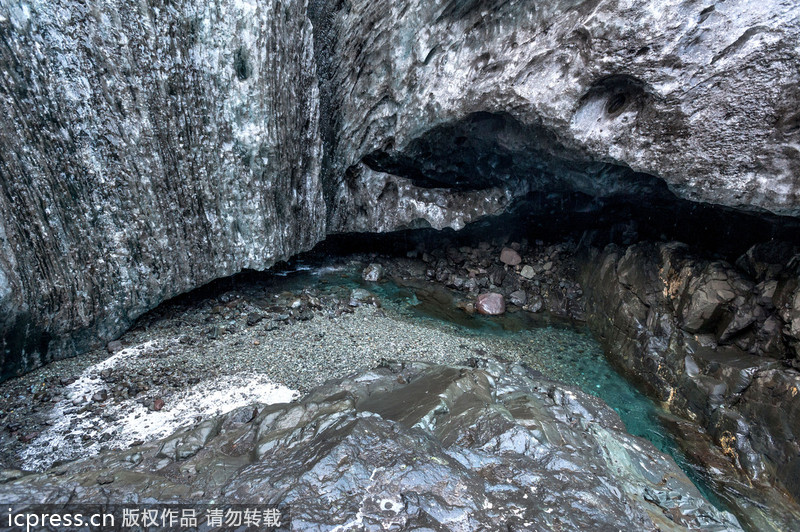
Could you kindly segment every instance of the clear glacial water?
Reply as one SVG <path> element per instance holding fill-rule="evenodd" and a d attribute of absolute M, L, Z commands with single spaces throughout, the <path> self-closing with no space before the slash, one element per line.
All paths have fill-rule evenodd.
<path fill-rule="evenodd" d="M 722 509 L 727 509 L 704 481 L 698 470 L 687 459 L 670 433 L 659 420 L 666 413 L 661 407 L 640 392 L 611 366 L 605 357 L 602 348 L 587 329 L 564 321 L 523 311 L 513 312 L 497 317 L 468 314 L 457 306 L 458 293 L 422 282 L 401 286 L 393 282 L 365 283 L 356 269 L 301 268 L 288 274 L 285 280 L 295 288 L 312 285 L 330 292 L 363 288 L 378 296 L 384 306 L 392 309 L 413 320 L 422 320 L 435 327 L 455 328 L 463 335 L 501 336 L 505 341 L 519 342 L 524 353 L 523 362 L 546 378 L 576 387 L 601 399 L 618 413 L 629 433 L 652 442 L 661 451 L 671 456 L 709 501 Z"/>

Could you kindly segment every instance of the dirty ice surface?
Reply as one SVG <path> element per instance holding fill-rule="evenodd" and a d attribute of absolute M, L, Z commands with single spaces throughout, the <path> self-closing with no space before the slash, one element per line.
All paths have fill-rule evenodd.
<path fill-rule="evenodd" d="M 60 461 L 95 455 L 104 447 L 110 449 L 126 448 L 135 442 L 147 442 L 167 436 L 180 427 L 194 424 L 197 420 L 221 414 L 255 403 L 271 404 L 291 401 L 299 396 L 298 392 L 271 381 L 264 375 L 256 373 L 221 376 L 202 381 L 172 396 L 161 411 L 152 411 L 133 398 L 106 406 L 106 416 L 99 417 L 81 406 L 105 386 L 99 374 L 102 370 L 115 367 L 139 356 L 148 349 L 155 346 L 157 342 L 147 342 L 136 346 L 124 349 L 113 356 L 87 368 L 75 382 L 68 386 L 66 398 L 55 405 L 51 413 L 51 424 L 22 454 L 24 469 L 41 471 Z M 91 434 L 92 442 L 88 444 L 80 439 L 86 434 Z"/>

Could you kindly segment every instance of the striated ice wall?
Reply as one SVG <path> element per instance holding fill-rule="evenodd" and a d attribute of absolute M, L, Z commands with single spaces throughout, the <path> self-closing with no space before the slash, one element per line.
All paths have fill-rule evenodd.
<path fill-rule="evenodd" d="M 0 217 L 0 364 L 2 377 L 37 366 L 43 358 L 76 352 L 121 333 L 135 318 L 163 300 L 244 268 L 262 269 L 311 246 L 324 235 L 324 210 L 319 179 L 320 149 L 317 88 L 311 27 L 303 1 L 255 0 L 206 1 L 46 0 L 1 1 L 0 6 Z"/>

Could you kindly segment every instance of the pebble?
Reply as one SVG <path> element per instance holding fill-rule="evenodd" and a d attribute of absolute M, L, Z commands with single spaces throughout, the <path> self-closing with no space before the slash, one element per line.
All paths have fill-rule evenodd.
<path fill-rule="evenodd" d="M 108 396 L 108 391 L 104 389 L 95 393 L 92 397 L 92 401 L 95 402 L 103 402 L 107 400 Z"/>
<path fill-rule="evenodd" d="M 522 261 L 522 259 L 518 252 L 511 248 L 506 247 L 501 250 L 500 257 L 500 261 L 505 264 L 510 266 L 514 266 L 519 265 Z"/>
<path fill-rule="evenodd" d="M 527 279 L 532 279 L 535 275 L 535 271 L 533 267 L 529 265 L 525 265 L 520 272 L 521 276 Z"/>
<path fill-rule="evenodd" d="M 28 433 L 21 436 L 20 436 L 19 440 L 23 443 L 29 443 L 35 439 L 38 435 L 38 433 L 34 432 L 32 433 Z"/>
<path fill-rule="evenodd" d="M 383 265 L 376 263 L 371 263 L 364 269 L 362 273 L 362 277 L 365 281 L 370 282 L 377 282 L 381 280 L 384 276 L 385 271 Z"/>
<path fill-rule="evenodd" d="M 513 292 L 509 296 L 509 301 L 513 304 L 521 307 L 526 304 L 527 300 L 527 293 L 523 290 L 518 290 Z"/>
<path fill-rule="evenodd" d="M 110 472 L 107 472 L 103 473 L 97 477 L 97 483 L 101 485 L 109 484 L 114 482 L 115 478 L 114 474 Z"/>
<path fill-rule="evenodd" d="M 260 313 L 252 312 L 247 315 L 246 324 L 251 327 L 254 326 L 260 322 L 264 317 Z"/>
<path fill-rule="evenodd" d="M 314 315 L 313 311 L 307 308 L 305 308 L 298 311 L 294 317 L 298 320 L 301 321 L 307 321 L 313 319 Z"/>
<path fill-rule="evenodd" d="M 122 344 L 119 340 L 114 340 L 116 341 L 112 341 L 107 344 L 107 350 L 108 352 L 113 354 L 123 349 L 123 345 Z"/>
<path fill-rule="evenodd" d="M 365 302 L 371 298 L 372 294 L 368 291 L 360 288 L 356 288 L 351 291 L 349 305 L 355 307 L 359 306 L 363 302 Z"/>
<path fill-rule="evenodd" d="M 543 307 L 543 301 L 541 297 L 535 294 L 530 300 L 527 307 L 530 312 L 537 313 L 541 311 Z"/>

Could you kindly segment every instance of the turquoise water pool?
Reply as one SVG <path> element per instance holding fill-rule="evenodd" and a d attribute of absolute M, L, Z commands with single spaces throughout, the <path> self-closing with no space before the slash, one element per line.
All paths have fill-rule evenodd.
<path fill-rule="evenodd" d="M 360 270 L 354 267 L 340 268 L 301 267 L 298 271 L 288 272 L 281 285 L 295 290 L 314 285 L 321 290 L 344 297 L 353 288 L 363 288 L 378 296 L 383 306 L 392 309 L 409 319 L 422 321 L 433 327 L 446 327 L 464 335 L 495 336 L 520 344 L 519 351 L 524 352 L 523 362 L 546 378 L 576 387 L 601 399 L 618 413 L 629 433 L 652 442 L 659 450 L 671 456 L 709 501 L 722 509 L 726 508 L 705 482 L 697 468 L 689 462 L 670 433 L 659 419 L 666 413 L 660 406 L 640 392 L 611 366 L 604 355 L 602 347 L 585 327 L 542 314 L 533 314 L 525 311 L 509 312 L 502 316 L 490 317 L 468 313 L 458 307 L 459 294 L 438 286 L 419 281 L 401 285 L 394 282 L 366 283 L 361 279 Z"/>

